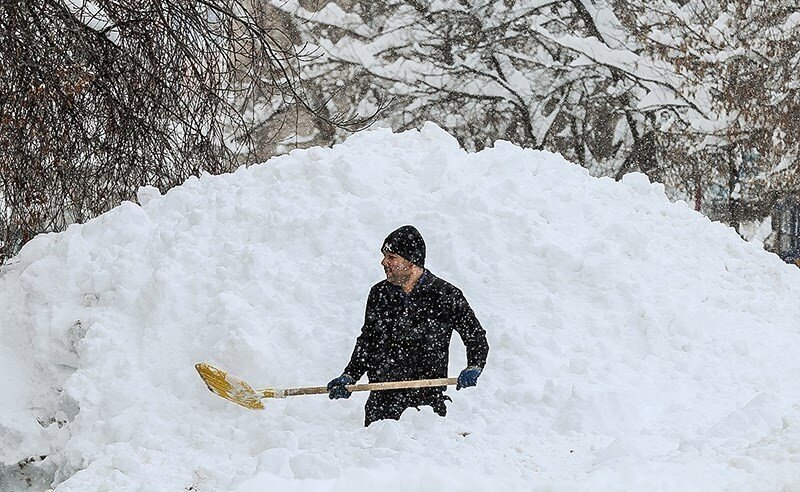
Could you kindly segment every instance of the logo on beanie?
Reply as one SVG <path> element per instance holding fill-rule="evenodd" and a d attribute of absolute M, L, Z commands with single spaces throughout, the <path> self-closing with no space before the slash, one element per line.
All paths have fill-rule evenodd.
<path fill-rule="evenodd" d="M 396 254 L 417 265 L 424 268 L 426 250 L 424 241 L 418 230 L 412 226 L 403 226 L 389 234 L 383 243 L 382 252 Z"/>

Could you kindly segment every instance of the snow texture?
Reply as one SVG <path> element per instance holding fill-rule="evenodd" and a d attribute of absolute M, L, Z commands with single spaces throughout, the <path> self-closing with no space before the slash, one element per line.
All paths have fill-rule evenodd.
<path fill-rule="evenodd" d="M 140 191 L 141 206 L 128 202 L 85 224 L 35 238 L 1 271 L 0 368 L 5 376 L 0 397 L 0 490 L 55 488 L 57 492 L 141 490 L 333 491 L 368 490 L 778 490 L 800 484 L 800 391 L 799 324 L 800 271 L 680 203 L 668 202 L 662 187 L 635 173 L 618 182 L 590 177 L 585 170 L 549 153 L 521 149 L 505 142 L 475 154 L 465 153 L 453 138 L 432 124 L 397 135 L 385 129 L 357 134 L 333 148 L 301 150 L 228 175 L 195 178 L 163 195 L 149 187 Z M 250 411 L 209 393 L 194 371 L 195 362 L 208 361 L 259 388 L 322 385 L 342 372 L 360 328 L 367 291 L 382 278 L 379 248 L 388 231 L 406 223 L 417 225 L 428 243 L 427 267 L 462 289 L 488 333 L 492 352 L 477 387 L 454 392 L 446 419 L 425 408 L 407 410 L 402 419 L 362 427 L 364 392 L 333 402 L 323 395 L 265 401 L 265 411 Z M 457 375 L 466 362 L 460 340 L 454 336 L 449 374 Z"/>

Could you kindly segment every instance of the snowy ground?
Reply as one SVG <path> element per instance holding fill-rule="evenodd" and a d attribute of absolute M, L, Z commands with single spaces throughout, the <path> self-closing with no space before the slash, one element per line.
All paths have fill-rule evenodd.
<path fill-rule="evenodd" d="M 660 187 L 633 173 L 620 182 L 595 178 L 556 155 L 520 149 L 504 142 L 477 154 L 466 154 L 449 135 L 433 125 L 399 135 L 382 130 L 358 134 L 334 148 L 299 151 L 229 175 L 194 179 L 162 196 L 152 190 L 141 191 L 142 207 L 128 203 L 86 224 L 34 239 L 0 275 L 0 370 L 5 377 L 0 394 L 0 489 L 113 490 L 349 491 L 354 490 L 772 490 L 800 488 L 800 271 L 680 203 L 669 203 Z M 265 411 L 251 412 L 210 394 L 192 367 L 198 360 L 213 363 L 261 387 L 321 385 L 342 371 L 360 329 L 367 290 L 382 277 L 379 246 L 388 232 L 408 222 L 417 226 L 428 241 L 428 268 L 462 288 L 488 332 L 491 348 L 488 365 L 476 388 L 455 392 L 445 420 L 427 410 L 407 412 L 402 419 L 362 428 L 364 393 L 341 402 L 315 396 L 266 401 Z M 464 364 L 463 348 L 454 336 L 450 373 L 455 376 Z"/>

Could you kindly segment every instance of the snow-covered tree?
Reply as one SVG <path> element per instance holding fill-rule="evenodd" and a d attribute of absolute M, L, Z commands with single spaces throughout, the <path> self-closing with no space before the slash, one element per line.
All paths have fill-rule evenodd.
<path fill-rule="evenodd" d="M 636 0 L 628 3 L 628 16 L 621 19 L 640 42 L 644 52 L 670 65 L 681 82 L 675 85 L 681 98 L 693 103 L 692 107 L 675 111 L 664 133 L 681 135 L 666 165 L 699 194 L 703 189 L 716 198 L 717 209 L 711 212 L 737 227 L 741 221 L 766 217 L 777 196 L 796 186 L 798 171 L 797 158 L 800 153 L 800 120 L 796 116 L 800 107 L 800 77 L 797 72 L 800 61 L 800 9 L 795 2 L 783 1 Z"/>
<path fill-rule="evenodd" d="M 466 0 L 411 2 L 392 0 L 350 3 L 346 11 L 332 2 L 312 11 L 295 1 L 273 0 L 275 6 L 293 14 L 305 39 L 314 42 L 322 56 L 304 74 L 322 93 L 333 94 L 328 104 L 343 111 L 360 101 L 360 110 L 375 108 L 376 101 L 387 98 L 392 102 L 383 119 L 398 130 L 418 126 L 421 121 L 433 120 L 457 136 L 467 148 L 480 149 L 501 137 L 529 147 L 553 149 L 603 174 L 614 173 L 624 166 L 650 171 L 653 167 L 648 134 L 642 132 L 639 121 L 653 117 L 654 109 L 637 107 L 638 100 L 672 81 L 651 64 L 639 64 L 639 57 L 627 47 L 628 36 L 607 0 L 509 0 L 493 2 Z"/>
<path fill-rule="evenodd" d="M 696 207 L 733 223 L 766 215 L 773 196 L 793 180 L 797 150 L 797 66 L 798 8 L 786 0 L 771 2 L 672 0 L 618 2 L 611 0 L 507 0 L 488 2 L 469 0 L 344 2 L 323 4 L 294 0 L 271 0 L 275 6 L 294 16 L 304 41 L 314 43 L 320 55 L 303 76 L 329 98 L 328 107 L 335 111 L 373 109 L 381 98 L 392 101 L 382 120 L 399 131 L 432 119 L 457 136 L 467 148 L 479 149 L 502 137 L 525 146 L 554 150 L 600 174 L 618 177 L 636 169 L 667 185 L 673 196 L 693 200 Z"/>
<path fill-rule="evenodd" d="M 150 0 L 9 0 L 0 3 L 0 190 L 0 262 L 38 232 L 61 230 L 69 223 L 88 219 L 133 196 L 139 185 L 154 185 L 163 191 L 203 171 L 214 173 L 233 168 L 248 147 L 248 138 L 254 125 L 275 116 L 288 116 L 284 109 L 290 103 L 326 118 L 309 103 L 297 74 L 303 56 L 285 32 L 273 26 L 262 4 L 251 4 L 236 0 L 208 0 L 201 2 Z"/>

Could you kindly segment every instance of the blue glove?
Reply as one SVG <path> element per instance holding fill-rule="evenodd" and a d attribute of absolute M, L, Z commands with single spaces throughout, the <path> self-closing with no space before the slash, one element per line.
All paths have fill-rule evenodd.
<path fill-rule="evenodd" d="M 456 389 L 459 390 L 463 388 L 476 386 L 478 378 L 482 372 L 482 368 L 475 366 L 470 366 L 461 371 L 460 375 L 458 376 Z"/>
<path fill-rule="evenodd" d="M 344 385 L 351 385 L 356 383 L 355 379 L 351 376 L 347 374 L 342 374 L 342 375 L 330 381 L 327 385 L 327 389 L 329 392 L 329 398 L 332 399 L 348 398 L 351 396 L 351 392 L 346 389 Z"/>

